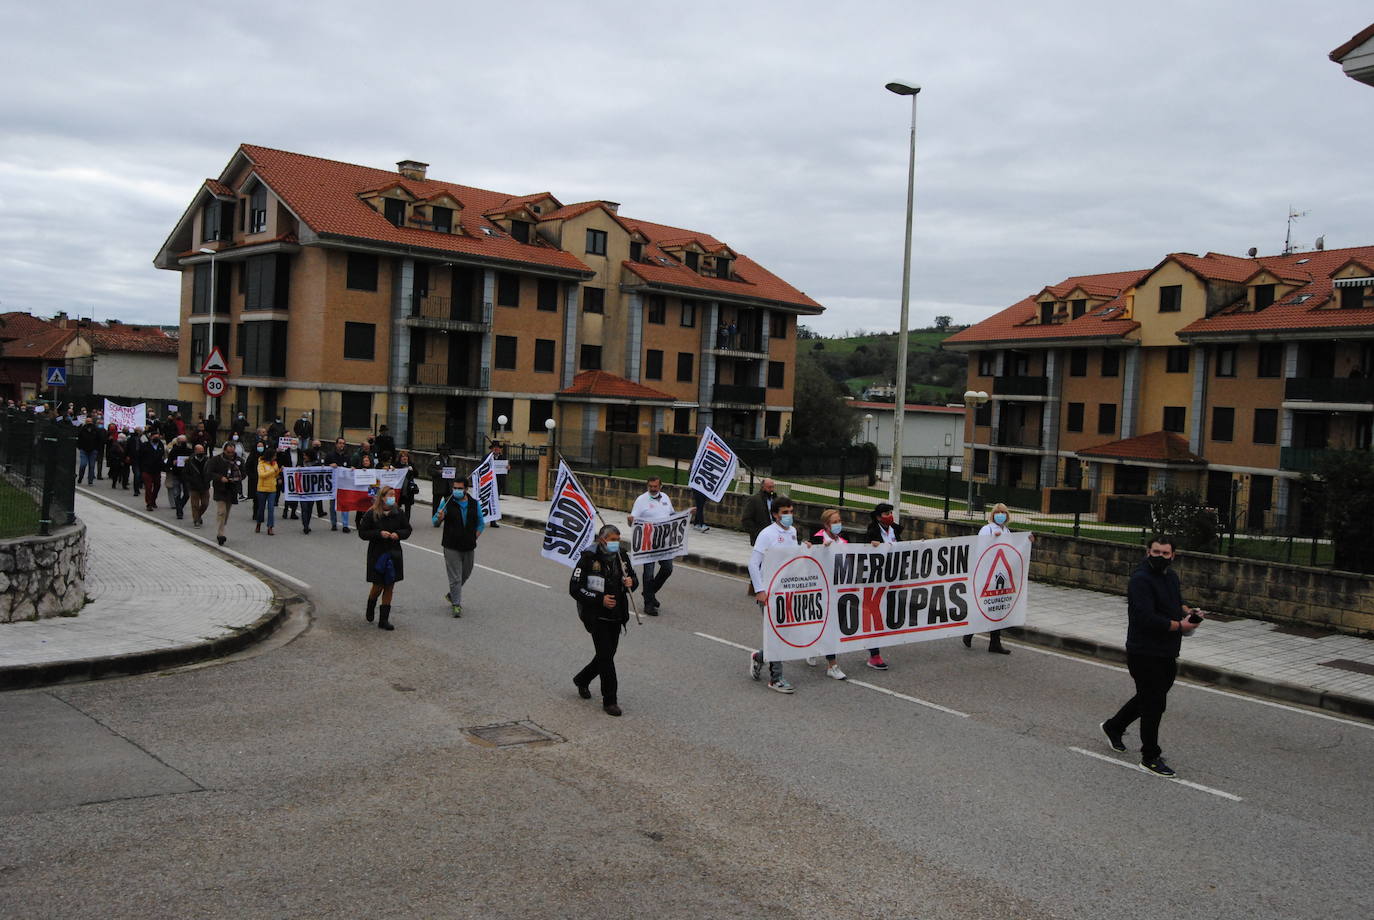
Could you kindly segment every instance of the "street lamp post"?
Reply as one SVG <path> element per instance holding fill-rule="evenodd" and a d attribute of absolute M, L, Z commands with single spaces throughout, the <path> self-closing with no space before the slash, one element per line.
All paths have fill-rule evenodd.
<path fill-rule="evenodd" d="M 914 189 L 917 96 L 922 87 L 913 83 L 893 81 L 886 84 L 886 89 L 896 94 L 911 97 L 911 114 L 902 291 L 898 343 L 896 392 L 895 397 L 892 470 L 889 499 L 894 509 L 894 516 L 900 520 L 901 508 L 903 429 L 907 376 L 908 333 Z"/>
<path fill-rule="evenodd" d="M 556 423 L 553 418 L 549 418 L 544 421 L 544 426 L 549 435 L 550 443 L 551 463 L 557 458 Z"/>
<path fill-rule="evenodd" d="M 198 252 L 210 255 L 210 287 L 208 300 L 209 312 L 209 344 L 212 350 L 215 346 L 216 334 L 215 303 L 217 292 L 216 264 L 218 251 L 207 247 L 198 248 Z M 206 394 L 206 417 L 213 415 L 218 419 L 218 398 Z"/>
<path fill-rule="evenodd" d="M 977 391 L 967 390 L 963 396 L 964 405 L 970 413 L 989 401 L 989 395 L 984 391 Z M 973 448 L 970 448 L 968 460 L 965 466 L 965 473 L 967 480 L 967 498 L 966 511 L 971 517 L 973 508 Z M 973 444 L 973 433 L 977 430 L 973 420 L 970 416 L 968 423 L 970 434 L 969 441 Z"/>
<path fill-rule="evenodd" d="M 871 442 L 872 438 L 870 432 L 870 424 L 874 417 L 871 413 L 866 413 L 863 417 L 865 428 L 865 442 Z"/>

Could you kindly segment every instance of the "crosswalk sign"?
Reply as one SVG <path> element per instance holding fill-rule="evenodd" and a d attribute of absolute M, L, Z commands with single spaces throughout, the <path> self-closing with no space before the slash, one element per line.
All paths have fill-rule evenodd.
<path fill-rule="evenodd" d="M 67 375 L 65 367 L 61 366 L 52 366 L 48 368 L 45 380 L 46 386 L 67 386 Z"/>
<path fill-rule="evenodd" d="M 216 345 L 212 349 L 201 369 L 201 374 L 228 374 L 228 368 L 220 348 Z"/>

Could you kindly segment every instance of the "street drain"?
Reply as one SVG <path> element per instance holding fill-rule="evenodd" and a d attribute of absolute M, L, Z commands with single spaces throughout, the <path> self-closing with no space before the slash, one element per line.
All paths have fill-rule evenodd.
<path fill-rule="evenodd" d="M 500 748 L 534 744 L 545 745 L 563 742 L 564 738 L 539 726 L 528 720 L 506 722 L 462 729 L 472 742 L 488 747 Z"/>
<path fill-rule="evenodd" d="M 1319 666 L 1329 667 L 1346 671 L 1367 675 L 1374 675 L 1374 663 L 1345 659 L 1335 659 L 1325 662 L 1321 662 Z"/>

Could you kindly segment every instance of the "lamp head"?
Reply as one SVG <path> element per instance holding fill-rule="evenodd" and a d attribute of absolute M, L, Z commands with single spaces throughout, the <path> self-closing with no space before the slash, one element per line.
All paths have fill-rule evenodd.
<path fill-rule="evenodd" d="M 555 420 L 551 418 L 545 419 L 544 425 L 546 429 L 551 432 L 555 429 L 556 425 Z"/>
<path fill-rule="evenodd" d="M 896 81 L 886 83 L 885 88 L 889 91 L 899 95 L 909 96 L 913 96 L 919 93 L 921 89 L 919 84 Z"/>

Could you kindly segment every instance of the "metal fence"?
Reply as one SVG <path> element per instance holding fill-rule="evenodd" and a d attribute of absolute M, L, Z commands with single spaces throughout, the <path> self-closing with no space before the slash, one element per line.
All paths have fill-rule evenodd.
<path fill-rule="evenodd" d="M 50 533 L 52 527 L 73 523 L 76 468 L 76 428 L 70 423 L 37 418 L 33 412 L 20 409 L 6 409 L 0 416 L 0 481 L 0 536 L 11 537 Z"/>

